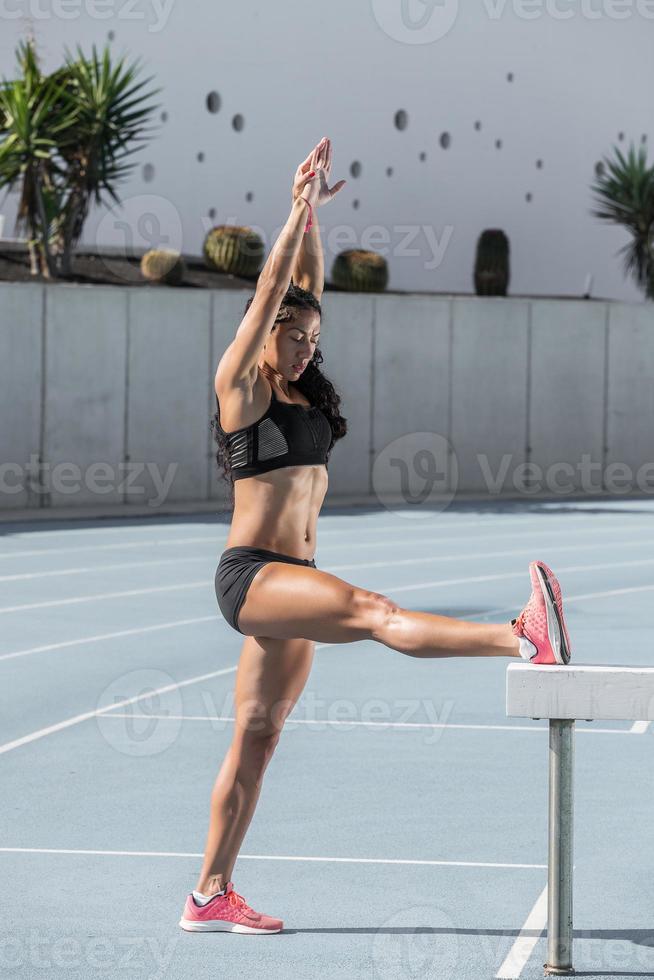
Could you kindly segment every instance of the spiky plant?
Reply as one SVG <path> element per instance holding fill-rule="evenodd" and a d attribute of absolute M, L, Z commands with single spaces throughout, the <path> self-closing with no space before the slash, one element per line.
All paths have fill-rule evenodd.
<path fill-rule="evenodd" d="M 349 291 L 382 292 L 386 289 L 389 279 L 388 265 L 384 256 L 371 250 L 351 249 L 343 251 L 336 256 L 332 268 L 332 282 L 337 288 Z"/>
<path fill-rule="evenodd" d="M 642 145 L 637 152 L 631 143 L 626 158 L 617 146 L 612 147 L 616 158 L 603 157 L 603 165 L 591 187 L 597 206 L 590 212 L 596 217 L 625 227 L 632 237 L 616 254 L 622 255 L 625 276 L 631 275 L 648 299 L 654 299 L 654 167 L 648 167 L 646 148 Z"/>
<path fill-rule="evenodd" d="M 480 234 L 477 245 L 474 273 L 474 281 L 476 294 L 480 296 L 506 296 L 510 278 L 510 247 L 508 238 L 502 229 L 486 229 Z"/>
<path fill-rule="evenodd" d="M 151 281 L 164 283 L 170 285 L 179 285 L 183 281 L 185 272 L 185 261 L 178 251 L 171 249 L 153 249 L 146 252 L 141 258 L 140 269 L 143 276 Z"/>
<path fill-rule="evenodd" d="M 0 187 L 10 187 L 21 181 L 21 197 L 16 224 L 17 233 L 26 228 L 32 256 L 32 273 L 39 272 L 33 249 L 40 255 L 40 270 L 44 276 L 70 275 L 73 251 L 81 235 L 91 202 L 104 204 L 103 194 L 118 204 L 117 184 L 137 165 L 124 162 L 147 139 L 145 121 L 158 106 L 145 103 L 159 88 L 146 93 L 140 91 L 150 78 L 137 82 L 138 62 L 126 66 L 124 57 L 112 64 L 108 45 L 99 57 L 94 44 L 90 60 L 77 45 L 77 58 L 65 50 L 65 65 L 47 77 L 41 74 L 33 40 L 19 43 L 17 58 L 22 77 L 14 81 L 3 80 L 0 86 Z"/>

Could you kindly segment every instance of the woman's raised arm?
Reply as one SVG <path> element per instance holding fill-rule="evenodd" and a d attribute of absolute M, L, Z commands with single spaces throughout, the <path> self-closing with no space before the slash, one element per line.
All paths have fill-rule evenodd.
<path fill-rule="evenodd" d="M 312 219 L 313 210 L 331 200 L 346 182 L 340 181 L 330 190 L 323 167 L 330 159 L 330 149 L 322 142 L 317 149 L 315 157 L 316 166 L 297 181 L 298 193 L 293 202 L 290 214 L 266 261 L 258 279 L 254 298 L 238 328 L 235 338 L 222 356 L 216 375 L 216 390 L 219 375 L 222 383 L 228 387 L 254 382 L 261 351 L 268 338 L 291 278 L 306 229 Z"/>

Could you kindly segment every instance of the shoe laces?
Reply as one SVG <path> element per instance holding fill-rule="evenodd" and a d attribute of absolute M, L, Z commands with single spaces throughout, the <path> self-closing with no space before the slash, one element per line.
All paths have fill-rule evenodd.
<path fill-rule="evenodd" d="M 237 908 L 248 908 L 247 904 L 244 898 L 233 890 L 227 896 L 229 904 Z"/>
<path fill-rule="evenodd" d="M 514 623 L 514 632 L 518 635 L 525 635 L 525 631 L 524 627 L 526 616 L 526 608 L 517 617 Z"/>

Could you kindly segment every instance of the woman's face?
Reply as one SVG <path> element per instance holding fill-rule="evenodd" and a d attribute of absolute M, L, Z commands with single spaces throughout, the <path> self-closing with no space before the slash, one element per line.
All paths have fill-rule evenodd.
<path fill-rule="evenodd" d="M 296 310 L 292 321 L 277 324 L 272 332 L 263 352 L 264 360 L 277 372 L 287 380 L 294 381 L 300 378 L 308 363 L 312 358 L 320 336 L 320 314 L 314 310 Z"/>

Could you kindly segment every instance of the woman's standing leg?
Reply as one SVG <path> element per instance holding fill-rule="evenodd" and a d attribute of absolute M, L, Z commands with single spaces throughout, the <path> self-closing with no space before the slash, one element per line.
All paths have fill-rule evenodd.
<path fill-rule="evenodd" d="M 245 636 L 237 672 L 235 690 L 236 720 L 231 744 L 222 764 L 211 795 L 210 822 L 203 863 L 196 889 L 208 895 L 223 889 L 231 877 L 238 853 L 253 815 L 260 793 L 264 774 L 279 739 L 285 719 L 292 710 L 305 684 L 312 665 L 315 644 L 312 640 L 300 639 L 280 640 L 257 636 Z"/>

